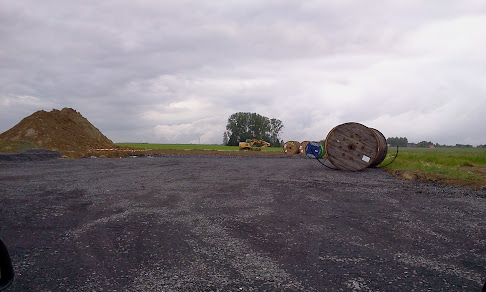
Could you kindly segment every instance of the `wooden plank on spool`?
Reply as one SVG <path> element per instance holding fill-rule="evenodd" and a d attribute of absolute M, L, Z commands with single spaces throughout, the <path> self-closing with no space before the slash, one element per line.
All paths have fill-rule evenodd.
<path fill-rule="evenodd" d="M 325 144 L 327 158 L 334 166 L 342 170 L 353 171 L 357 171 L 362 170 L 370 166 L 375 160 L 378 154 L 378 138 L 374 131 L 361 124 L 352 122 L 339 125 L 332 129 L 327 136 Z"/>

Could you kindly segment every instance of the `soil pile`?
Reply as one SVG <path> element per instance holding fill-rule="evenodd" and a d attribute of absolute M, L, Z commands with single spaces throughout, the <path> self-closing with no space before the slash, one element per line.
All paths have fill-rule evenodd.
<path fill-rule="evenodd" d="M 40 147 L 50 150 L 58 151 L 69 157 L 75 158 L 83 156 L 92 149 L 101 148 L 116 148 L 115 144 L 105 136 L 85 118 L 75 110 L 70 108 L 64 108 L 61 110 L 54 109 L 48 112 L 41 110 L 25 118 L 19 123 L 9 130 L 0 135 L 0 139 L 15 141 L 19 141 L 23 140 L 32 142 Z"/>
<path fill-rule="evenodd" d="M 31 150 L 38 149 L 39 149 L 39 147 L 33 143 L 29 141 L 21 140 L 22 141 L 1 140 L 0 138 L 0 153 L 20 153 Z"/>

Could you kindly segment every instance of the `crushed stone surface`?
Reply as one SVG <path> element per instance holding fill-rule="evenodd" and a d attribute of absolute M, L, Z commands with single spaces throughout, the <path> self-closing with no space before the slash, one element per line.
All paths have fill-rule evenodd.
<path fill-rule="evenodd" d="M 0 236 L 8 246 L 16 273 L 16 280 L 8 291 L 480 291 L 486 279 L 486 191 L 455 187 L 417 181 L 400 180 L 379 169 L 350 172 L 331 170 L 310 159 L 299 156 L 278 157 L 191 155 L 160 155 L 134 158 L 60 159 L 40 161 L 0 161 Z"/>

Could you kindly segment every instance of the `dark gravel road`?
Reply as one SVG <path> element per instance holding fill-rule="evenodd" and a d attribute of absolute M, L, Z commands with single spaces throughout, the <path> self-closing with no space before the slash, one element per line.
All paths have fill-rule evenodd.
<path fill-rule="evenodd" d="M 0 234 L 9 248 L 13 259 L 17 277 L 9 291 L 449 291 L 480 291 L 486 277 L 486 192 L 462 188 L 442 186 L 421 182 L 399 180 L 376 168 L 354 173 L 329 170 L 313 160 L 300 157 L 260 157 L 181 155 L 168 155 L 159 157 L 0 162 Z"/>

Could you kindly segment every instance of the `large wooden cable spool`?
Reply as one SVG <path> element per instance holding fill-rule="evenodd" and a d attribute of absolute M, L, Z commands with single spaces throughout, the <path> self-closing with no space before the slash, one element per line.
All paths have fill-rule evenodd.
<path fill-rule="evenodd" d="M 303 155 L 306 155 L 306 147 L 309 142 L 310 141 L 304 141 L 300 143 L 299 149 L 299 153 Z"/>
<path fill-rule="evenodd" d="M 292 155 L 294 154 L 298 154 L 299 152 L 300 143 L 297 141 L 286 141 L 283 147 L 285 155 L 286 154 Z"/>
<path fill-rule="evenodd" d="M 325 144 L 327 159 L 336 167 L 342 170 L 353 171 L 357 171 L 362 170 L 368 167 L 375 166 L 382 162 L 386 155 L 387 147 L 385 137 L 378 131 L 357 123 L 352 122 L 339 125 L 332 129 L 327 136 Z"/>

